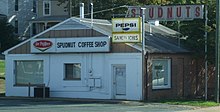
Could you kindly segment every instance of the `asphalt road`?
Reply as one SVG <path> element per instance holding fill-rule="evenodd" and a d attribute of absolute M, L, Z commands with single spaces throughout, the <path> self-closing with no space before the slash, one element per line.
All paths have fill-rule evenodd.
<path fill-rule="evenodd" d="M 9 100 L 3 99 L 5 100 L 0 99 L 0 112 L 174 112 L 192 110 L 192 107 L 188 107 L 175 105 L 171 105 L 152 103 L 142 103 L 144 104 L 134 102 L 124 103 L 112 103 L 94 102 L 96 103 L 90 102 L 85 102 L 65 101 L 60 101 L 34 100 Z"/>

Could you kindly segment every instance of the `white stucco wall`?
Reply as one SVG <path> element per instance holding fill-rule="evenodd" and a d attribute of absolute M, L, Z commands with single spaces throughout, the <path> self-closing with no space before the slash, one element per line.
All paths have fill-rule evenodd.
<path fill-rule="evenodd" d="M 61 97 L 80 98 L 84 98 L 107 99 L 114 99 L 113 90 L 113 80 L 112 65 L 117 64 L 122 64 L 126 65 L 126 94 L 125 99 L 132 100 L 141 100 L 142 96 L 142 80 L 141 69 L 142 71 L 141 64 L 141 53 L 92 53 L 94 54 L 89 53 L 85 53 L 81 54 L 52 54 L 20 55 L 6 55 L 6 96 L 28 96 L 28 87 L 18 87 L 14 86 L 14 76 L 13 72 L 14 66 L 14 60 L 44 60 L 44 83 L 50 87 L 50 97 Z M 82 76 L 80 81 L 69 81 L 63 80 L 64 76 L 64 63 L 81 63 L 82 69 Z M 88 80 L 95 78 L 101 79 L 101 87 L 90 87 Z M 89 74 L 89 70 L 93 70 L 92 74 Z M 31 96 L 33 96 L 33 87 L 31 91 Z"/>

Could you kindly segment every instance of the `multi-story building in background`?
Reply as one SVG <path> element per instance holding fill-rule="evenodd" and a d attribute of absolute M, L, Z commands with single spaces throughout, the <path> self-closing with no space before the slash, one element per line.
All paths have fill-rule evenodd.
<path fill-rule="evenodd" d="M 37 15 L 37 0 L 8 0 L 8 20 L 15 28 L 15 33 L 21 38 L 19 39 L 24 39 L 29 38 L 30 34 L 29 33 L 29 23 L 28 21 L 35 19 L 36 19 Z"/>
<path fill-rule="evenodd" d="M 3 15 L 8 15 L 8 0 L 0 0 L 0 14 Z"/>
<path fill-rule="evenodd" d="M 25 39 L 30 37 L 38 33 L 43 31 L 48 28 L 68 18 L 69 16 L 68 11 L 65 6 L 66 6 L 68 2 L 64 3 L 65 4 L 57 5 L 60 3 L 56 0 L 8 0 L 8 20 L 15 28 L 15 32 L 20 38 L 21 39 Z"/>
<path fill-rule="evenodd" d="M 37 0 L 36 12 L 37 18 L 33 19 L 30 22 L 29 20 L 30 25 L 30 29 L 32 29 L 30 33 L 30 36 L 32 36 L 43 31 L 48 28 L 49 28 L 54 25 L 62 21 L 63 21 L 69 17 L 69 15 L 68 11 L 66 7 L 68 3 L 69 2 L 66 2 L 62 4 L 59 5 L 59 2 L 56 0 Z"/>
<path fill-rule="evenodd" d="M 0 14 L 3 15 L 8 15 L 8 0 L 0 0 Z"/>

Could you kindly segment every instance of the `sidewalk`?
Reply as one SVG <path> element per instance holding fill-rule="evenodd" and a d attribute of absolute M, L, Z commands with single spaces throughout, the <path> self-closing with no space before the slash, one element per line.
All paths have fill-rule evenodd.
<path fill-rule="evenodd" d="M 220 112 L 220 106 L 216 106 L 214 107 L 210 107 L 202 108 L 198 108 L 193 110 L 189 110 L 179 111 L 180 112 Z"/>

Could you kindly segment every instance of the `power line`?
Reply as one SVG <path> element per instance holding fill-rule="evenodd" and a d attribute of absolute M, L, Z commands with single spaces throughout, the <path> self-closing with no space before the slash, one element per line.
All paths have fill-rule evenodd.
<path fill-rule="evenodd" d="M 93 12 L 93 14 L 101 13 L 104 12 L 113 10 L 121 8 L 128 7 L 126 5 L 122 5 L 122 6 L 115 7 L 108 9 L 106 9 L 98 11 Z M 87 14 L 83 14 L 86 15 L 90 15 L 92 13 L 85 13 Z M 81 15 L 76 15 L 79 16 Z"/>

